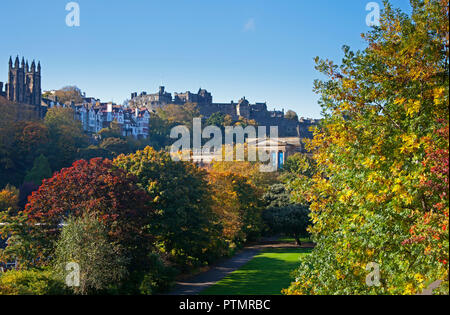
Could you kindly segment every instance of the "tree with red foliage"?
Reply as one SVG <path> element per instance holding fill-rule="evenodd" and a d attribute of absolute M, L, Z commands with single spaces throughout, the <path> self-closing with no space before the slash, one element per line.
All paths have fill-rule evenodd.
<path fill-rule="evenodd" d="M 63 169 L 51 178 L 44 180 L 40 188 L 29 197 L 29 201 L 24 211 L 29 228 L 35 235 L 36 242 L 33 246 L 39 248 L 39 257 L 41 262 L 45 263 L 46 258 L 53 256 L 54 244 L 60 233 L 62 223 L 69 217 L 81 217 L 85 215 L 93 215 L 101 220 L 107 228 L 111 242 L 120 245 L 135 267 L 139 268 L 139 264 L 144 264 L 146 256 L 152 248 L 153 238 L 147 231 L 147 227 L 152 218 L 154 211 L 146 192 L 137 186 L 135 177 L 113 166 L 111 161 L 97 158 L 89 161 L 81 160 L 74 163 L 72 167 Z"/>

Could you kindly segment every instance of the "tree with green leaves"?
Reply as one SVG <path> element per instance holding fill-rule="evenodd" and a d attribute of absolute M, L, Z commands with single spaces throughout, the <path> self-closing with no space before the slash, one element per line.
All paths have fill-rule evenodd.
<path fill-rule="evenodd" d="M 210 203 L 209 191 L 206 178 L 206 172 L 189 162 L 176 162 L 172 160 L 169 154 L 161 151 L 159 152 L 150 147 L 146 147 L 145 149 L 129 155 L 121 155 L 114 160 L 114 165 L 135 176 L 139 184 L 148 194 L 153 202 L 157 214 L 150 224 L 151 233 L 156 235 L 158 244 L 165 252 L 169 253 L 174 261 L 180 266 L 187 268 L 191 264 L 201 263 L 207 260 L 207 249 L 212 236 L 214 217 Z"/>
<path fill-rule="evenodd" d="M 294 238 L 299 246 L 301 246 L 301 242 L 300 238 L 309 236 L 306 228 L 310 225 L 309 212 L 308 207 L 304 205 L 294 203 L 291 199 L 290 191 L 282 184 L 275 184 L 270 187 L 263 197 L 266 207 L 265 211 L 263 213 L 263 218 L 265 223 L 269 228 L 272 233 L 276 234 L 280 233 Z"/>
<path fill-rule="evenodd" d="M 76 120 L 74 111 L 70 108 L 54 107 L 49 109 L 45 117 L 44 122 L 49 131 L 50 148 L 47 156 L 54 172 L 64 167 L 68 167 L 76 160 L 78 149 L 87 146 L 87 136 L 85 135 L 80 121 Z"/>
<path fill-rule="evenodd" d="M 108 138 L 122 138 L 122 132 L 120 124 L 115 120 L 110 123 L 109 127 L 104 128 L 99 131 L 98 133 L 101 137 L 104 140 Z"/>
<path fill-rule="evenodd" d="M 97 217 L 88 215 L 80 217 L 71 217 L 67 219 L 57 242 L 55 252 L 53 264 L 53 269 L 62 281 L 66 280 L 67 273 L 66 266 L 71 263 L 76 263 L 79 267 L 80 276 L 79 281 L 79 285 L 72 288 L 75 294 L 85 295 L 90 294 L 98 294 L 112 292 L 120 286 L 121 282 L 125 280 L 128 274 L 127 266 L 130 261 L 124 256 L 117 243 L 112 243 L 108 235 L 108 229 Z"/>
<path fill-rule="evenodd" d="M 99 149 L 104 150 L 109 153 L 105 156 L 103 157 L 107 158 L 114 158 L 121 154 L 126 154 L 131 153 L 132 149 L 130 143 L 126 140 L 120 138 L 110 137 L 105 139 L 100 143 L 99 148 Z"/>
<path fill-rule="evenodd" d="M 27 174 L 25 177 L 24 181 L 32 183 L 38 186 L 41 184 L 43 179 L 49 178 L 52 176 L 52 172 L 47 158 L 42 154 L 40 156 L 35 159 L 33 167 Z"/>
<path fill-rule="evenodd" d="M 340 66 L 331 61 L 316 59 L 317 69 L 329 79 L 315 82 L 315 89 L 321 96 L 320 102 L 325 117 L 308 146 L 317 166 L 306 194 L 314 224 L 310 230 L 317 246 L 310 256 L 303 258 L 296 274 L 296 280 L 285 293 L 290 294 L 419 294 L 431 283 L 441 279 L 443 284 L 433 293 L 448 294 L 449 221 L 448 176 L 449 64 L 448 0 L 411 0 L 412 16 L 407 15 L 395 9 L 387 1 L 379 25 L 363 36 L 367 41 L 367 48 L 356 53 L 344 46 L 344 57 Z M 365 281 L 376 264 L 379 268 L 380 281 L 375 285 Z M 307 187 L 297 187 L 301 191 Z"/>
<path fill-rule="evenodd" d="M 49 135 L 49 131 L 47 127 L 40 122 L 30 121 L 14 122 L 5 130 L 5 134 L 0 135 L 0 138 L 7 137 L 2 150 L 0 143 L 0 187 L 10 183 L 16 186 L 21 185 L 27 172 L 32 166 L 35 159 L 41 154 L 46 154 L 48 149 Z"/>
<path fill-rule="evenodd" d="M 221 128 L 223 128 L 227 126 L 232 126 L 233 122 L 232 117 L 229 115 L 223 113 L 217 112 L 211 115 L 206 121 L 206 126 L 217 126 Z"/>

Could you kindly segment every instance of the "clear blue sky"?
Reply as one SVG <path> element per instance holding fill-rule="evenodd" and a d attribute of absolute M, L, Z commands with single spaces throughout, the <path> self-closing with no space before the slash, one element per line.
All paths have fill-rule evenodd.
<path fill-rule="evenodd" d="M 341 46 L 346 44 L 355 49 L 364 47 L 359 34 L 367 31 L 365 6 L 370 1 L 360 0 L 123 0 L 78 0 L 81 11 L 81 27 L 70 28 L 65 25 L 67 0 L 6 0 L 0 4 L 0 81 L 6 81 L 9 55 L 40 59 L 43 70 L 42 86 L 44 90 L 55 89 L 68 85 L 77 85 L 90 96 L 119 103 L 128 98 L 131 92 L 153 92 L 162 84 L 171 92 L 197 91 L 200 86 L 212 92 L 215 102 L 226 102 L 246 96 L 251 102 L 267 102 L 270 109 L 293 109 L 301 116 L 319 118 L 320 114 L 317 97 L 312 91 L 313 80 L 320 76 L 314 69 L 313 57 L 318 56 L 341 60 Z M 393 5 L 409 10 L 409 0 L 392 0 Z"/>

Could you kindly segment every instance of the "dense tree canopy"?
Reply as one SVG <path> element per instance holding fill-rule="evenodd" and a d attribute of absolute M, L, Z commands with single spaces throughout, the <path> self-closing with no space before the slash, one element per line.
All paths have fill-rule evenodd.
<path fill-rule="evenodd" d="M 75 120 L 74 112 L 72 108 L 55 107 L 48 110 L 44 122 L 49 131 L 50 149 L 47 156 L 54 171 L 60 170 L 61 168 L 69 166 L 77 159 L 78 149 L 87 145 L 87 138 L 83 131 L 80 121 Z"/>
<path fill-rule="evenodd" d="M 47 158 L 42 154 L 40 156 L 36 158 L 34 162 L 33 167 L 27 174 L 25 177 L 25 182 L 32 183 L 38 186 L 41 184 L 43 179 L 50 178 L 52 174 L 51 168 Z"/>
<path fill-rule="evenodd" d="M 23 182 L 26 172 L 32 168 L 35 159 L 41 154 L 47 152 L 49 137 L 49 132 L 48 128 L 39 122 L 31 121 L 26 121 L 22 122 L 14 122 L 8 125 L 3 134 L 0 134 L 0 138 L 3 138 L 0 145 L 0 187 L 10 183 L 19 187 Z"/>
<path fill-rule="evenodd" d="M 209 184 L 211 188 L 211 196 L 213 203 L 213 210 L 217 217 L 221 230 L 221 239 L 225 241 L 229 247 L 233 248 L 241 246 L 246 242 L 255 240 L 260 236 L 262 229 L 262 218 L 261 220 L 262 206 L 259 190 L 249 180 L 249 178 L 229 170 L 217 169 L 214 168 L 209 170 Z"/>
<path fill-rule="evenodd" d="M 34 258 L 42 257 L 40 263 L 45 263 L 47 258 L 51 257 L 54 250 L 54 244 L 60 233 L 60 226 L 69 216 L 78 217 L 88 214 L 97 216 L 107 227 L 111 241 L 121 244 L 127 255 L 139 269 L 144 263 L 145 256 L 151 248 L 154 241 L 147 228 L 154 214 L 154 210 L 146 193 L 137 186 L 136 179 L 122 170 L 115 168 L 109 160 L 93 159 L 88 162 L 83 160 L 75 162 L 72 167 L 64 169 L 57 173 L 52 178 L 44 180 L 39 190 L 33 193 L 24 211 L 24 219 L 30 230 L 26 235 L 18 235 L 15 241 L 10 241 L 11 248 L 24 245 L 20 237 L 33 237 L 31 245 L 38 256 Z"/>
<path fill-rule="evenodd" d="M 287 236 L 294 237 L 298 245 L 302 245 L 300 238 L 309 236 L 307 229 L 310 224 L 308 206 L 294 203 L 291 199 L 291 192 L 282 184 L 273 184 L 264 195 L 263 198 L 266 208 L 262 215 L 265 223 L 273 234 L 282 234 Z"/>
<path fill-rule="evenodd" d="M 127 172 L 136 176 L 139 184 L 149 195 L 158 214 L 151 223 L 151 229 L 158 237 L 158 241 L 165 251 L 172 254 L 173 258 L 180 264 L 187 263 L 187 264 L 206 260 L 205 251 L 211 238 L 213 214 L 210 205 L 209 193 L 206 178 L 206 172 L 198 168 L 193 164 L 185 162 L 174 162 L 168 153 L 155 151 L 152 147 L 147 147 L 143 150 L 129 155 L 121 155 L 114 160 L 114 164 Z"/>
<path fill-rule="evenodd" d="M 325 119 L 310 144 L 317 167 L 309 188 L 298 186 L 299 194 L 306 196 L 311 205 L 313 225 L 311 231 L 317 246 L 312 255 L 304 259 L 297 273 L 297 280 L 286 293 L 293 294 L 419 294 L 428 284 L 437 280 L 445 281 L 436 292 L 448 293 L 448 190 L 448 150 L 448 42 L 448 0 L 434 0 L 426 1 L 412 0 L 413 14 L 409 18 L 386 3 L 380 26 L 364 36 L 368 42 L 366 50 L 355 53 L 345 46 L 343 63 L 339 67 L 331 61 L 317 59 L 317 69 L 327 76 L 329 81 L 316 81 L 315 88 L 321 95 L 321 103 Z M 374 263 L 380 265 L 380 286 L 371 286 L 366 283 L 367 267 Z"/>

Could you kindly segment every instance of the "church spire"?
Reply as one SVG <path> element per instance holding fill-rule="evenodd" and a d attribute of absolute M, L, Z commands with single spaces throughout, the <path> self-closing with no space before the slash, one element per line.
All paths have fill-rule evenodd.
<path fill-rule="evenodd" d="M 9 64 L 9 68 L 12 68 L 13 62 L 12 63 L 12 58 L 10 55 Z"/>
<path fill-rule="evenodd" d="M 41 71 L 41 66 L 40 61 L 38 61 L 37 72 L 40 73 Z"/>
<path fill-rule="evenodd" d="M 19 58 L 17 54 L 15 61 L 15 68 L 19 68 Z"/>
<path fill-rule="evenodd" d="M 33 59 L 31 66 L 31 72 L 35 73 L 34 72 L 36 71 L 36 67 L 35 62 Z"/>
<path fill-rule="evenodd" d="M 21 67 L 24 68 L 25 66 L 25 61 L 23 56 L 21 62 Z"/>

